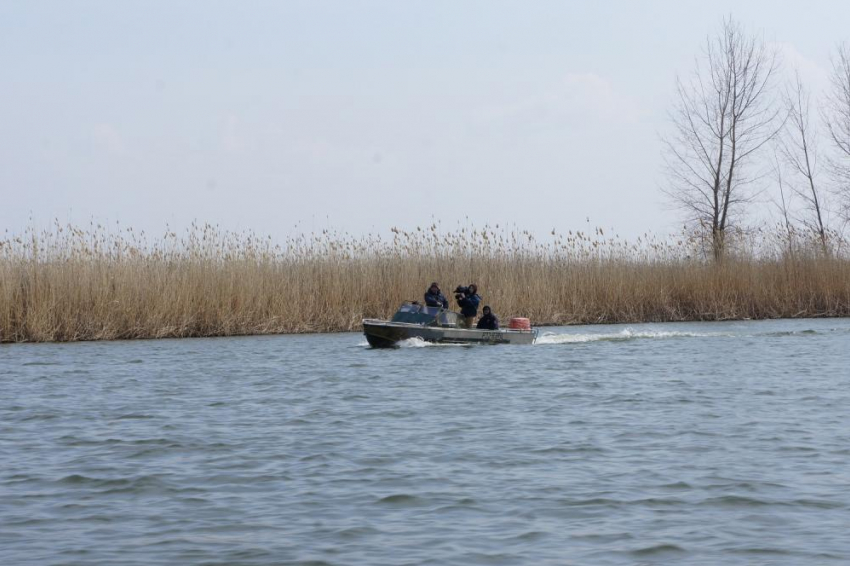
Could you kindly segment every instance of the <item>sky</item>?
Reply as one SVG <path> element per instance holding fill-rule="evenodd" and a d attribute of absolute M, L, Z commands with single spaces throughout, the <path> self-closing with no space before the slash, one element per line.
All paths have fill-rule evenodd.
<path fill-rule="evenodd" d="M 321 1 L 80 1 L 0 0 L 0 231 L 21 232 L 27 225 L 115 223 L 155 232 L 168 225 L 180 231 L 194 220 L 283 238 L 296 233 L 328 229 L 360 234 L 439 223 L 444 230 L 461 224 L 515 226 L 539 233 L 602 226 L 627 237 L 678 230 L 682 219 L 659 190 L 664 181 L 660 137 L 669 130 L 676 76 L 690 74 L 706 38 L 729 16 L 780 49 L 787 66 L 797 66 L 815 91 L 824 86 L 834 46 L 850 39 L 850 2 L 700 1 Z"/>

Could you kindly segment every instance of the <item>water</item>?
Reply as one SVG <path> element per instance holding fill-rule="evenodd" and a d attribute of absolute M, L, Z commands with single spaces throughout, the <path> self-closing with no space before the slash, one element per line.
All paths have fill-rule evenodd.
<path fill-rule="evenodd" d="M 537 346 L 424 347 L 416 341 L 396 350 L 370 350 L 358 334 L 0 346 L 0 564 L 95 564 L 369 564 L 813 564 L 850 564 L 850 320 L 784 321 L 548 328 Z"/>

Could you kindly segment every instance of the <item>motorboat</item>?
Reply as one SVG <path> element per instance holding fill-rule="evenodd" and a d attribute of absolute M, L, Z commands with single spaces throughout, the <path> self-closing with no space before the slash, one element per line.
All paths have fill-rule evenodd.
<path fill-rule="evenodd" d="M 539 331 L 532 328 L 527 318 L 511 318 L 508 328 L 495 330 L 471 329 L 464 328 L 460 324 L 461 314 L 439 307 L 431 307 L 414 302 L 404 302 L 390 320 L 374 319 L 363 319 L 364 333 L 369 344 L 375 348 L 396 347 L 401 340 L 418 339 L 426 342 L 446 344 L 533 344 Z"/>

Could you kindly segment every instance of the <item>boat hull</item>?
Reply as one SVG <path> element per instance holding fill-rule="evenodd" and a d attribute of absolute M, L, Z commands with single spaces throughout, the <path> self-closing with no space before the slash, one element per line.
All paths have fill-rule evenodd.
<path fill-rule="evenodd" d="M 401 341 L 413 338 L 417 338 L 427 342 L 450 344 L 533 344 L 537 334 L 536 330 L 485 330 L 439 327 L 374 320 L 363 320 L 363 327 L 365 336 L 370 345 L 375 348 L 395 347 Z"/>

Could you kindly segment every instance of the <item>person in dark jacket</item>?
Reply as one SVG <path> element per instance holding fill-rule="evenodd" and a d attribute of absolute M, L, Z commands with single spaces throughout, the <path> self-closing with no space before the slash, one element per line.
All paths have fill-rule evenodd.
<path fill-rule="evenodd" d="M 492 312 L 490 306 L 483 306 L 483 315 L 479 320 L 477 324 L 477 329 L 490 330 L 499 330 L 499 323 L 497 318 Z"/>
<path fill-rule="evenodd" d="M 463 328 L 472 328 L 477 313 L 481 298 L 477 293 L 477 285 L 471 284 L 467 287 L 457 287 L 455 291 L 455 297 L 459 306 L 461 307 L 461 318 L 460 323 Z"/>
<path fill-rule="evenodd" d="M 449 305 L 448 301 L 442 293 L 437 282 L 433 282 L 424 295 L 425 305 L 429 307 L 439 307 L 447 309 Z"/>

